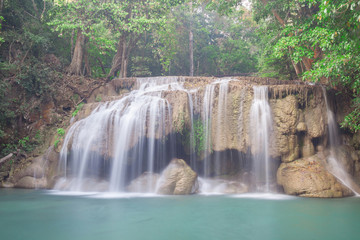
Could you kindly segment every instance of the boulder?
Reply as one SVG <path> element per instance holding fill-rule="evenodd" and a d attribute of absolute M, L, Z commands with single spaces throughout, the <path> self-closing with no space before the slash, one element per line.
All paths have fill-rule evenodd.
<path fill-rule="evenodd" d="M 127 188 L 128 191 L 131 192 L 152 193 L 155 192 L 158 180 L 160 177 L 160 175 L 155 173 L 145 172 L 137 178 L 131 181 L 131 182 Z"/>
<path fill-rule="evenodd" d="M 163 172 L 159 180 L 157 189 L 157 193 L 167 195 L 182 195 L 191 194 L 195 193 L 198 189 L 197 174 L 188 166 L 184 160 L 180 159 L 173 159 Z"/>
<path fill-rule="evenodd" d="M 343 185 L 331 174 L 326 170 L 325 163 L 325 156 L 322 154 L 318 154 L 310 157 L 304 158 L 288 163 L 282 163 L 277 172 L 277 183 L 283 187 L 286 194 L 308 197 L 320 197 L 324 198 L 339 197 L 344 197 L 353 195 L 352 191 Z"/>
<path fill-rule="evenodd" d="M 22 178 L 15 184 L 15 187 L 20 188 L 27 188 L 31 189 L 36 188 L 41 188 L 39 189 L 47 188 L 47 181 L 45 177 L 41 178 L 37 178 L 29 176 L 26 176 Z"/>

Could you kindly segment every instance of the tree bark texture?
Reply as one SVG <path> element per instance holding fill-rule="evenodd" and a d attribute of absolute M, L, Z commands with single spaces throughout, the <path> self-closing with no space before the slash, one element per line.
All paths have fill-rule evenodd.
<path fill-rule="evenodd" d="M 127 68 L 131 52 L 140 38 L 141 35 L 137 35 L 131 34 L 129 35 L 125 35 L 120 38 L 116 53 L 114 57 L 113 56 L 112 66 L 110 71 L 108 75 L 108 79 L 109 79 L 116 76 L 119 71 L 119 78 L 126 78 L 127 76 Z"/>
<path fill-rule="evenodd" d="M 67 72 L 72 75 L 82 75 L 82 64 L 84 56 L 85 46 L 85 36 L 83 35 L 81 30 L 79 29 L 77 33 L 77 36 L 74 51 L 71 63 L 69 67 L 68 68 Z"/>
<path fill-rule="evenodd" d="M 120 71 L 122 63 L 123 51 L 123 45 L 125 41 L 126 43 L 126 37 L 124 36 L 122 36 L 119 41 L 116 53 L 113 58 L 112 62 L 112 66 L 108 75 L 108 79 L 109 78 L 116 76 L 117 72 Z"/>
<path fill-rule="evenodd" d="M 189 28 L 189 57 L 190 69 L 189 76 L 194 76 L 194 66 L 193 49 L 193 40 L 192 23 L 192 2 L 190 2 L 190 10 L 191 14 Z"/>
<path fill-rule="evenodd" d="M 194 66 L 193 49 L 193 34 L 191 29 L 190 28 L 189 37 L 189 50 L 190 54 L 189 58 L 190 64 L 190 72 L 189 74 L 190 76 L 194 76 Z"/>

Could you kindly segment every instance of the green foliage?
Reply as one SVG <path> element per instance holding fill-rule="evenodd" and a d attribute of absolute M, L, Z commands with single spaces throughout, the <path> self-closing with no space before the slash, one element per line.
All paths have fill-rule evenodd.
<path fill-rule="evenodd" d="M 34 61 L 34 63 L 21 66 L 18 73 L 16 77 L 16 83 L 24 89 L 30 96 L 33 95 L 45 97 L 50 95 L 53 91 L 52 84 L 54 84 L 55 78 L 51 69 L 51 68 L 44 64 Z"/>
<path fill-rule="evenodd" d="M 0 31 L 1 33 L 2 23 L 2 22 L 4 19 L 1 15 L 0 18 Z M 4 41 L 4 39 L 1 35 L 0 38 L 0 46 Z"/>
<path fill-rule="evenodd" d="M 251 20 L 248 10 L 241 8 L 234 9 L 228 12 L 226 16 L 221 16 L 217 12 L 206 10 L 204 5 L 193 3 L 192 8 L 187 5 L 182 5 L 175 8 L 172 12 L 169 18 L 173 20 L 167 22 L 167 29 L 157 31 L 159 35 L 154 50 L 157 54 L 163 66 L 163 70 L 168 72 L 169 75 L 184 75 L 189 73 L 189 33 L 191 28 L 194 41 L 193 45 L 194 53 L 194 70 L 196 75 L 234 75 L 255 72 L 257 63 L 257 50 L 254 44 L 257 38 L 255 35 L 256 23 Z"/>
<path fill-rule="evenodd" d="M 346 117 L 342 126 L 357 132 L 360 126 L 358 105 L 360 96 L 360 15 L 360 2 L 343 0 L 335 1 L 305 0 L 290 1 L 284 0 L 274 0 L 265 5 L 263 1 L 258 0 L 253 2 L 253 10 L 256 20 L 261 24 L 266 41 L 262 43 L 262 47 L 265 51 L 260 62 L 262 64 L 261 69 L 266 72 L 270 69 L 274 76 L 294 76 L 294 71 L 283 72 L 280 67 L 268 68 L 276 63 L 284 69 L 290 69 L 290 66 L 297 66 L 298 70 L 297 75 L 307 81 L 320 81 L 345 92 L 351 92 L 354 100 L 354 111 Z"/>
<path fill-rule="evenodd" d="M 63 137 L 65 134 L 65 130 L 62 128 L 58 128 L 57 131 L 58 136 Z"/>
<path fill-rule="evenodd" d="M 96 102 L 101 102 L 102 100 L 102 99 L 101 95 L 97 95 L 95 99 Z"/>
<path fill-rule="evenodd" d="M 360 131 L 360 98 L 358 97 L 353 100 L 353 105 L 354 109 L 349 115 L 345 116 L 345 118 L 341 125 L 342 128 L 349 128 L 351 131 L 356 132 Z"/>
<path fill-rule="evenodd" d="M 65 135 L 65 130 L 63 128 L 59 128 L 58 127 L 57 132 L 56 138 L 54 142 L 54 147 L 57 148 L 58 146 L 58 145 L 62 139 Z"/>
<path fill-rule="evenodd" d="M 75 110 L 72 114 L 72 115 L 74 118 L 77 114 L 82 108 L 84 104 L 83 102 L 77 105 Z"/>
<path fill-rule="evenodd" d="M 194 130 L 194 147 L 196 152 L 199 157 L 201 154 L 205 149 L 206 148 L 205 144 L 206 138 L 205 140 L 206 135 L 204 126 L 202 121 L 200 119 L 194 121 L 194 126 L 193 124 Z"/>

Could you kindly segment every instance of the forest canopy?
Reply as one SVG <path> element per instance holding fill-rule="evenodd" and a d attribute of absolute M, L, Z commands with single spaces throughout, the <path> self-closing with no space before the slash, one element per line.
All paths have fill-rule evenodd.
<path fill-rule="evenodd" d="M 2 148 L 9 142 L 15 146 L 27 133 L 16 132 L 9 137 L 8 128 L 17 129 L 29 114 L 29 109 L 36 108 L 36 104 L 28 106 L 31 101 L 41 102 L 57 94 L 56 90 L 64 75 L 86 76 L 107 81 L 117 77 L 143 77 L 164 75 L 217 76 L 248 75 L 318 82 L 350 96 L 353 100 L 353 112 L 346 116 L 342 126 L 355 132 L 360 130 L 360 1 L 354 0 L 323 1 L 315 0 L 255 0 L 247 1 L 223 0 L 55 0 L 0 0 L 0 137 Z M 9 97 L 9 93 L 16 97 Z"/>

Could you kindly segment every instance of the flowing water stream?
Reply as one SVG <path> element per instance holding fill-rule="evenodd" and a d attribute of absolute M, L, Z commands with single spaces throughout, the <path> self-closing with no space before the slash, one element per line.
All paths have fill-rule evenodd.
<path fill-rule="evenodd" d="M 336 151 L 337 153 L 337 148 L 341 145 L 339 132 L 338 127 L 336 121 L 335 115 L 331 109 L 328 100 L 326 90 L 327 89 L 323 88 L 323 93 L 326 105 L 327 117 L 328 126 L 328 130 L 330 146 L 330 154 L 327 159 L 329 166 L 329 171 L 339 180 L 347 187 L 359 197 L 360 192 L 360 188 L 353 181 L 351 176 L 345 169 L 344 165 L 340 161 L 337 156 Z"/>
<path fill-rule="evenodd" d="M 253 154 L 254 166 L 253 168 L 254 172 L 257 190 L 261 192 L 270 192 L 270 157 L 269 150 L 270 132 L 272 128 L 271 110 L 268 101 L 268 88 L 265 86 L 254 86 L 254 97 L 250 112 L 251 133 L 251 145 Z"/>

